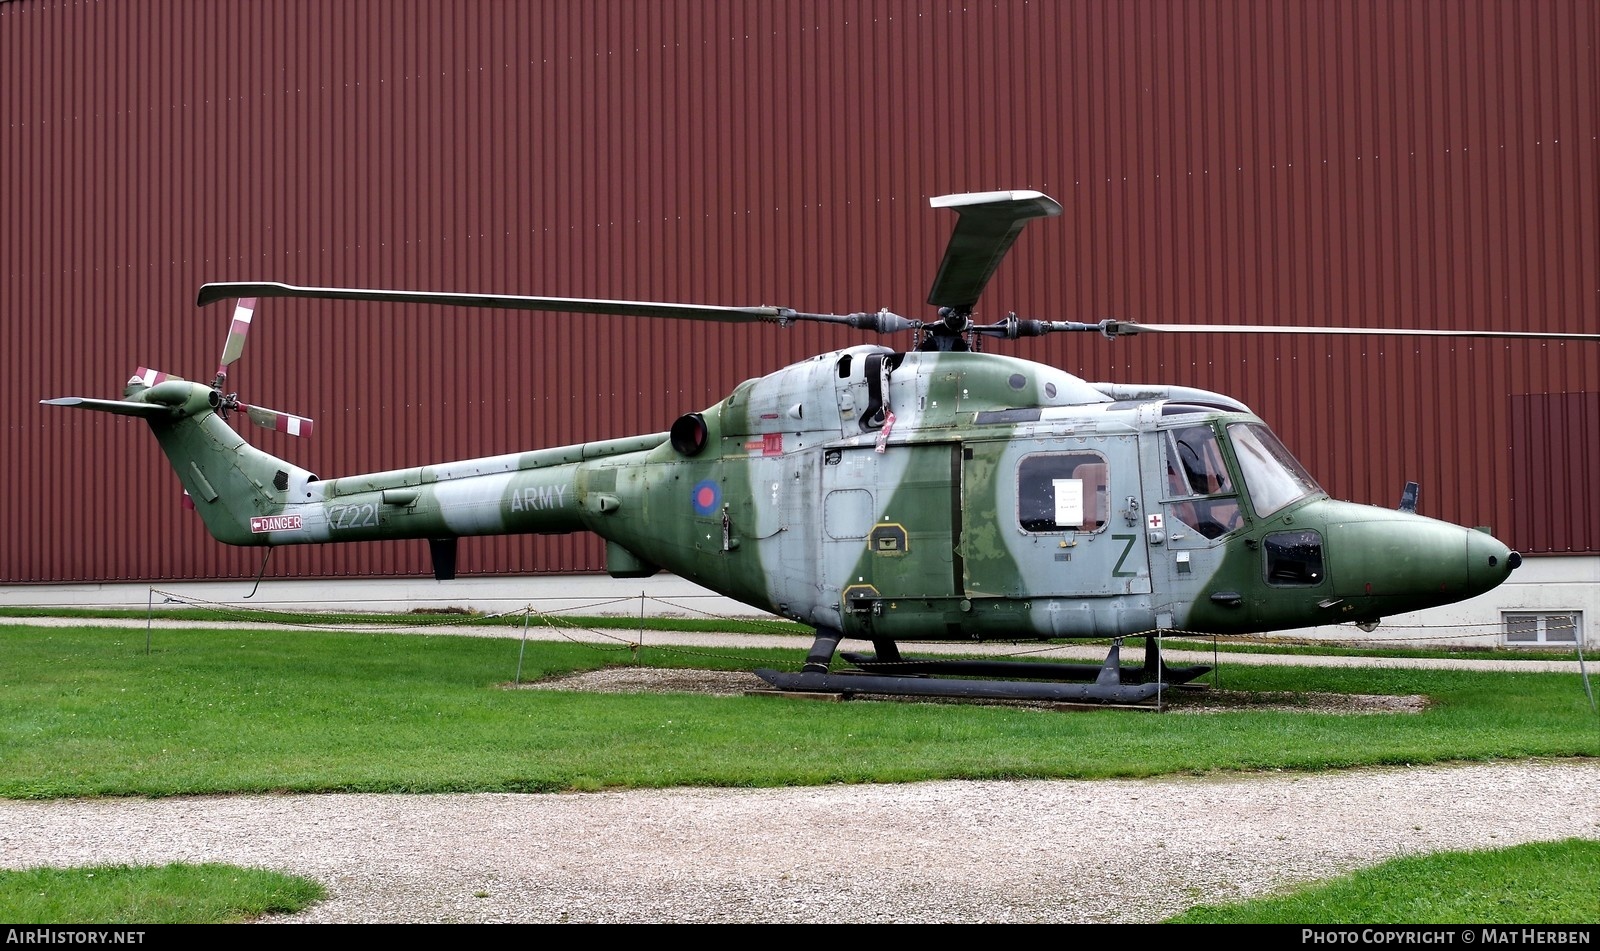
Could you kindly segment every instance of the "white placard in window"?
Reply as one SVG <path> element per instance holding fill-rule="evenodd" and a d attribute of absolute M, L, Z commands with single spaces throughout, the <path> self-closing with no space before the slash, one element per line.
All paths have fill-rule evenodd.
<path fill-rule="evenodd" d="M 1082 526 L 1084 509 L 1083 479 L 1052 479 L 1053 484 L 1055 505 L 1054 521 L 1057 526 Z"/>

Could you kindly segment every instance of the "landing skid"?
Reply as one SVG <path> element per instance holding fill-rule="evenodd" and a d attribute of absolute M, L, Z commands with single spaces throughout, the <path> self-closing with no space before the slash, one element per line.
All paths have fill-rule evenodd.
<path fill-rule="evenodd" d="M 893 676 L 923 676 L 962 675 L 984 678 L 1026 678 L 1063 681 L 1096 680 L 1105 668 L 1105 664 L 1036 663 L 1024 662 L 918 660 L 880 661 L 872 655 L 841 652 L 840 657 L 869 673 Z M 1137 684 L 1158 679 L 1170 685 L 1187 683 L 1211 671 L 1210 666 L 1161 667 L 1165 676 L 1145 678 L 1145 666 L 1137 664 L 1120 665 L 1120 680 Z"/>
<path fill-rule="evenodd" d="M 1162 663 L 1153 637 L 1147 639 L 1150 665 L 1122 665 L 1120 661 L 1121 638 L 1113 641 L 1105 661 L 1101 665 L 990 661 L 949 661 L 901 658 L 891 641 L 879 645 L 879 656 L 845 653 L 839 656 L 863 670 L 828 671 L 823 662 L 840 639 L 835 632 L 820 630 L 804 671 L 795 673 L 760 668 L 754 673 L 778 689 L 793 692 L 985 699 L 1144 704 L 1157 697 L 1163 689 L 1187 683 L 1211 670 L 1205 666 L 1169 667 Z M 1158 674 L 1147 679 L 1147 666 Z"/>

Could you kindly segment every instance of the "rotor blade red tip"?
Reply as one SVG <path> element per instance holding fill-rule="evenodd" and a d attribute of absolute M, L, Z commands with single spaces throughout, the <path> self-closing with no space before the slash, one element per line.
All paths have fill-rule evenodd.
<path fill-rule="evenodd" d="M 145 367 L 140 366 L 136 368 L 133 378 L 148 388 L 173 377 L 161 371 Z"/>
<path fill-rule="evenodd" d="M 266 408 L 240 404 L 255 425 L 296 436 L 309 437 L 312 433 L 314 423 L 311 419 Z"/>

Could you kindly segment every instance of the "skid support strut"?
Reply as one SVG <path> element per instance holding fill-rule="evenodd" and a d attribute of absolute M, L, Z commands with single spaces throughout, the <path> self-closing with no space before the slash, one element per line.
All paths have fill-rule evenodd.
<path fill-rule="evenodd" d="M 1123 667 L 1120 656 L 1121 638 L 1113 640 L 1105 660 L 1100 665 L 1027 662 L 946 660 L 902 658 L 892 642 L 876 656 L 846 653 L 841 656 L 856 668 L 833 671 L 827 669 L 841 636 L 838 631 L 821 628 L 800 674 L 760 668 L 756 675 L 780 690 L 799 692 L 1015 700 L 1087 701 L 1129 704 L 1145 703 L 1169 686 L 1190 681 L 1208 671 L 1208 667 L 1169 668 L 1161 660 L 1152 638 L 1147 651 L 1148 663 Z"/>

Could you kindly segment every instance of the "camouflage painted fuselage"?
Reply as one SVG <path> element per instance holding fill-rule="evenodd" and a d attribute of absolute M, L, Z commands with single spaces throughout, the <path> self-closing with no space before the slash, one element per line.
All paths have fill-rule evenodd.
<path fill-rule="evenodd" d="M 1487 534 L 1405 512 L 1330 500 L 1286 455 L 1252 412 L 1225 397 L 1184 388 L 1093 385 L 1049 366 L 995 354 L 912 352 L 863 346 L 825 354 L 743 383 L 726 399 L 662 433 L 326 480 L 252 447 L 209 407 L 207 386 L 174 380 L 128 390 L 124 402 L 91 407 L 146 416 L 213 536 L 232 545 L 266 545 L 590 531 L 605 539 L 610 573 L 633 578 L 664 569 L 732 598 L 801 622 L 875 641 L 1119 636 L 1166 630 L 1237 634 L 1377 618 L 1469 598 L 1501 583 L 1515 564 L 1512 552 Z M 1175 479 L 1178 446 L 1212 444 L 1210 484 Z"/>

